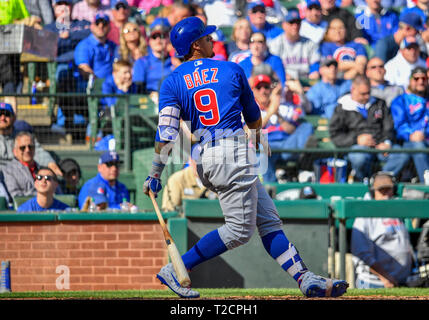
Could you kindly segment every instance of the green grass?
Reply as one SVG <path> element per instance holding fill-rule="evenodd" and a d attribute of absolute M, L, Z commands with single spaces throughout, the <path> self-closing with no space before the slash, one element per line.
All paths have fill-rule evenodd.
<path fill-rule="evenodd" d="M 18 299 L 27 298 L 32 299 L 36 298 L 47 299 L 151 299 L 178 298 L 175 294 L 168 290 L 143 290 L 107 291 L 67 291 L 37 292 L 22 292 L 4 293 L 0 294 L 0 299 Z M 275 298 L 288 296 L 295 297 L 303 297 L 298 289 L 272 289 L 268 288 L 266 289 L 197 289 L 200 293 L 202 298 L 240 298 L 255 297 L 261 299 Z M 420 297 L 429 297 L 429 288 L 395 288 L 391 289 L 371 289 L 365 290 L 353 289 L 349 289 L 345 296 L 371 296 Z"/>

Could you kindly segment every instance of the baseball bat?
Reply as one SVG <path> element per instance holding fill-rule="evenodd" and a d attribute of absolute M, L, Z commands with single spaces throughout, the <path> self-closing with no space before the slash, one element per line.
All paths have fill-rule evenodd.
<path fill-rule="evenodd" d="M 165 223 L 155 198 L 154 194 L 149 190 L 149 195 L 151 199 L 156 213 L 163 232 L 165 241 L 166 241 L 168 253 L 178 278 L 178 280 L 181 286 L 186 287 L 191 285 L 191 281 L 189 275 L 179 252 Z"/>

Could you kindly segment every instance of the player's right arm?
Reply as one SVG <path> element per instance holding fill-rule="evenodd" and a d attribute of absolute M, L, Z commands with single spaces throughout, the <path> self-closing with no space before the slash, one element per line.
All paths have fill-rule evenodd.
<path fill-rule="evenodd" d="M 155 141 L 155 150 L 152 162 L 152 166 L 148 176 L 143 186 L 143 191 L 147 196 L 151 190 L 155 195 L 162 189 L 161 180 L 162 173 L 180 129 L 180 109 L 179 102 L 176 97 L 175 92 L 174 82 L 172 77 L 168 77 L 163 83 L 160 90 L 159 113 L 158 112 L 159 118 Z"/>

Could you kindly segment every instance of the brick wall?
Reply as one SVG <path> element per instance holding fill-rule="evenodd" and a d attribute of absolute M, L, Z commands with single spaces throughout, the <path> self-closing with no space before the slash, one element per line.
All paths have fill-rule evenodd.
<path fill-rule="evenodd" d="M 13 292 L 26 291 L 57 291 L 57 278 L 64 275 L 64 271 L 56 268 L 62 265 L 68 267 L 70 272 L 70 290 L 128 290 L 157 289 L 164 288 L 156 278 L 156 274 L 168 259 L 166 248 L 161 229 L 157 221 L 98 221 L 64 222 L 0 222 L 0 260 L 9 260 L 11 264 L 11 284 Z"/>

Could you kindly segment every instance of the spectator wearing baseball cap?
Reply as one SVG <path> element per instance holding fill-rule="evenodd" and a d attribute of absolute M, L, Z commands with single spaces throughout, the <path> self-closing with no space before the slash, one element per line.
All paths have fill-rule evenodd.
<path fill-rule="evenodd" d="M 363 7 L 358 8 L 355 13 L 356 21 L 361 28 L 363 36 L 368 42 L 371 47 L 374 48 L 378 40 L 392 34 L 397 30 L 399 21 L 397 13 L 395 11 L 382 7 L 380 0 L 367 0 L 367 4 Z"/>
<path fill-rule="evenodd" d="M 120 209 L 120 205 L 123 201 L 124 197 L 128 203 L 130 200 L 129 191 L 125 185 L 118 181 L 120 170 L 120 156 L 114 151 L 107 151 L 102 154 L 99 159 L 97 176 L 89 180 L 83 185 L 78 197 L 79 207 L 82 209 L 87 197 L 93 198 L 98 209 L 112 208 L 116 209 Z"/>
<path fill-rule="evenodd" d="M 385 76 L 385 80 L 391 84 L 401 86 L 405 89 L 408 87 L 411 72 L 414 68 L 419 67 L 426 67 L 426 61 L 420 57 L 420 49 L 419 44 L 415 36 L 408 36 L 403 39 L 400 44 L 400 48 L 398 52 L 395 57 L 388 61 L 385 65 L 386 72 Z"/>
<path fill-rule="evenodd" d="M 320 59 L 319 46 L 308 38 L 300 36 L 301 18 L 297 9 L 289 9 L 282 26 L 284 33 L 268 43 L 270 53 L 281 58 L 286 72 L 287 78 L 298 79 L 302 78 L 311 79 L 319 79 L 318 67 L 318 63 Z"/>
<path fill-rule="evenodd" d="M 305 37 L 313 41 L 314 43 L 319 44 L 322 40 L 327 28 L 328 23 L 322 19 L 322 12 L 321 5 L 319 0 L 307 0 L 306 4 L 306 8 L 305 13 L 306 11 L 305 19 L 303 19 L 301 23 L 300 34 L 303 37 Z"/>
<path fill-rule="evenodd" d="M 111 15 L 111 11 L 109 6 L 105 5 L 100 1 L 83 0 L 74 4 L 71 16 L 73 20 L 85 20 L 92 23 L 96 20 L 96 16 L 100 11 L 110 16 Z"/>
<path fill-rule="evenodd" d="M 131 12 L 130 6 L 126 0 L 111 0 L 111 17 L 110 30 L 108 35 L 108 39 L 118 45 L 120 44 L 120 36 L 121 30 L 129 20 Z M 139 26 L 141 33 L 145 35 L 145 30 L 144 26 Z"/>
<path fill-rule="evenodd" d="M 271 149 L 302 149 L 313 132 L 313 128 L 310 123 L 303 121 L 302 116 L 304 115 L 303 106 L 303 102 L 307 99 L 302 95 L 303 90 L 298 81 L 288 81 L 284 99 L 282 96 L 282 88 L 279 84 L 274 86 L 273 80 L 268 74 L 260 73 L 252 77 L 252 89 L 255 99 L 261 109 L 262 127 L 268 137 L 268 141 Z M 266 171 L 263 176 L 263 181 L 268 183 L 277 182 L 276 171 L 276 165 L 280 160 L 285 161 L 294 160 L 298 160 L 298 154 L 292 154 L 291 153 L 274 153 L 268 159 L 268 166 Z M 302 99 L 295 99 L 296 95 Z M 292 84 L 296 85 L 293 88 Z"/>
<path fill-rule="evenodd" d="M 410 12 L 415 14 L 419 16 L 422 22 L 422 24 L 424 24 L 428 18 L 428 13 L 429 7 L 427 1 L 423 0 L 416 0 L 416 5 L 412 7 L 406 7 L 402 9 L 401 14 L 401 15 L 405 15 Z"/>
<path fill-rule="evenodd" d="M 409 84 L 406 92 L 394 99 L 391 105 L 391 111 L 396 131 L 396 139 L 407 149 L 424 149 L 428 148 L 429 126 L 427 126 L 427 120 L 429 117 L 429 110 L 426 106 L 427 104 L 428 80 L 427 69 L 423 66 L 414 67 L 410 73 Z M 424 183 L 424 174 L 425 170 L 429 169 L 429 155 L 426 153 L 413 153 L 411 154 L 419 179 L 420 183 Z"/>
<path fill-rule="evenodd" d="M 65 158 L 67 159 L 62 159 L 59 163 L 64 178 L 61 182 L 61 188 L 64 194 L 72 194 L 78 196 L 79 192 L 81 177 L 82 179 L 82 174 L 80 166 L 76 160 L 72 158 Z"/>
<path fill-rule="evenodd" d="M 19 121 L 15 129 L 16 117 L 13 107 L 8 103 L 1 102 L 0 105 L 0 166 L 2 166 L 14 159 L 14 140 L 18 133 L 24 129 L 27 131 L 31 126 L 23 121 Z M 47 151 L 43 149 L 39 142 L 34 137 L 35 151 L 34 160 L 42 166 L 46 166 L 52 169 L 56 174 L 61 176 L 62 172 L 51 155 Z"/>
<path fill-rule="evenodd" d="M 107 38 L 110 28 L 110 18 L 106 13 L 100 12 L 96 14 L 94 22 L 91 25 L 91 34 L 77 45 L 74 54 L 74 61 L 77 66 L 79 71 L 86 81 L 91 74 L 98 78 L 105 78 L 112 73 L 112 66 L 114 59 L 117 45 Z"/>
<path fill-rule="evenodd" d="M 374 56 L 381 58 L 385 63 L 395 57 L 398 52 L 401 43 L 403 38 L 411 36 L 416 38 L 416 40 L 419 44 L 420 52 L 423 56 L 427 54 L 426 45 L 420 34 L 424 28 L 424 23 L 419 15 L 413 12 L 400 13 L 399 20 L 398 30 L 394 33 L 378 40 L 374 48 Z"/>
<path fill-rule="evenodd" d="M 325 58 L 321 61 L 319 70 L 321 78 L 321 80 L 315 84 L 307 91 L 306 95 L 312 106 L 310 114 L 318 115 L 330 119 L 337 104 L 338 99 L 350 91 L 351 84 L 351 80 L 339 79 L 338 76 L 338 62 L 332 58 Z"/>
<path fill-rule="evenodd" d="M 268 22 L 266 18 L 266 7 L 263 1 L 258 0 L 253 2 L 248 3 L 248 18 L 251 24 L 252 32 L 263 32 L 268 42 L 274 39 L 283 33 L 283 30 L 275 25 Z"/>
<path fill-rule="evenodd" d="M 146 87 L 146 92 L 158 92 L 160 88 L 162 80 L 164 79 L 173 71 L 174 67 L 169 52 L 170 44 L 170 40 L 169 36 L 170 26 L 166 24 L 166 20 L 162 18 L 156 18 L 150 26 L 150 30 L 148 44 L 148 54 L 142 57 L 135 62 L 133 68 L 133 81 L 139 88 Z"/>

